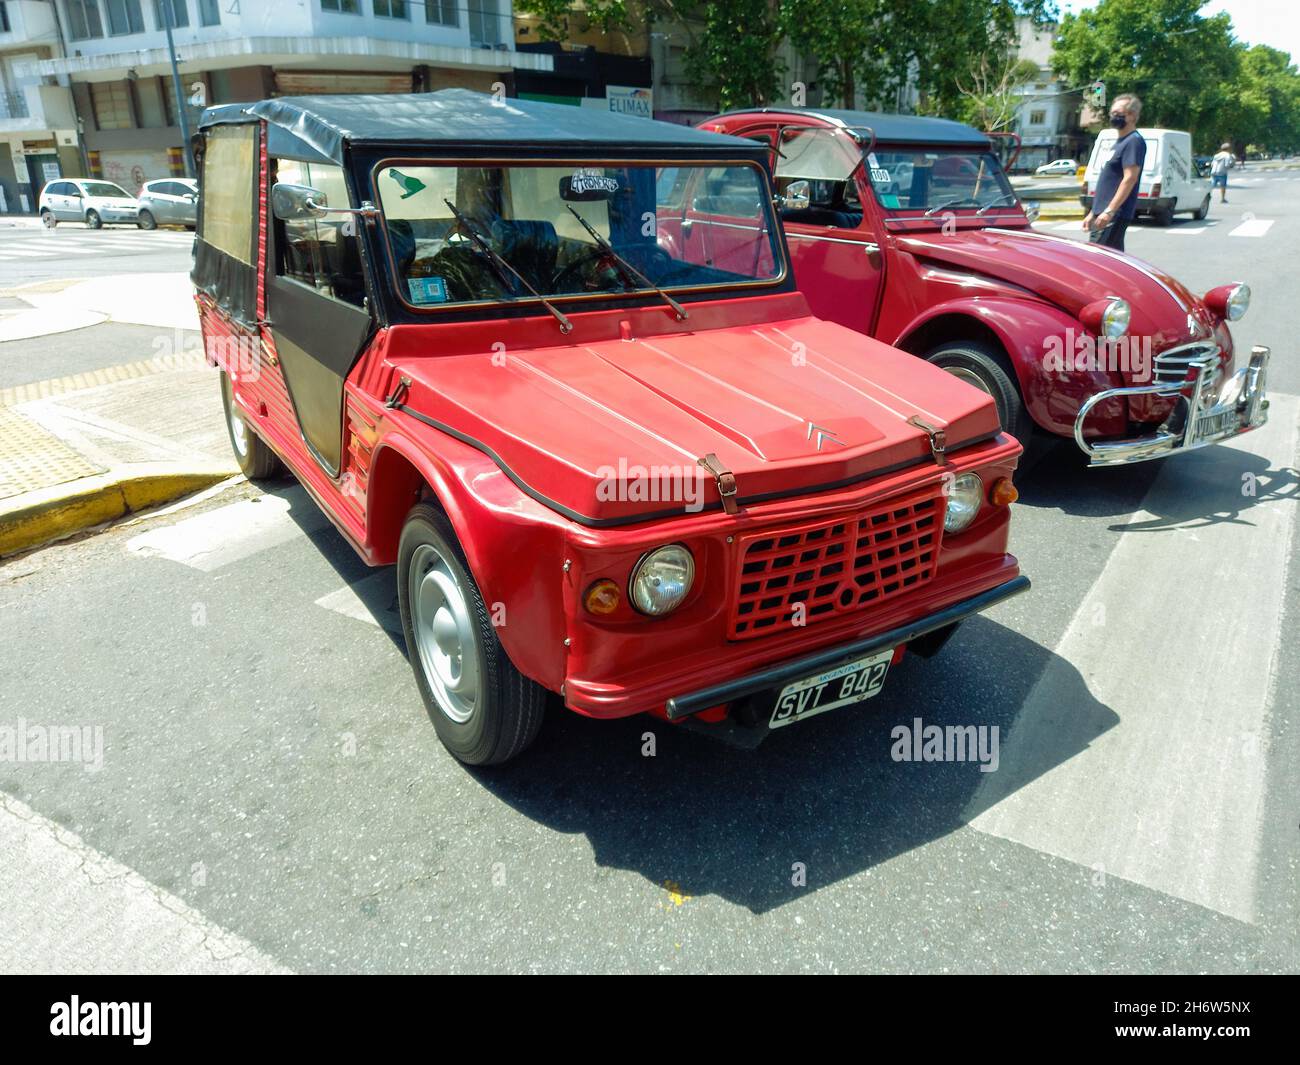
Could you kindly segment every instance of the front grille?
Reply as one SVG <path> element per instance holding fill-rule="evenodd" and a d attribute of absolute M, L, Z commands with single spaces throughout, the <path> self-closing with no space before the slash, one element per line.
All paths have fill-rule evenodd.
<path fill-rule="evenodd" d="M 1186 344 L 1171 348 L 1155 356 L 1155 383 L 1177 385 L 1187 380 L 1193 364 L 1212 356 L 1215 362 L 1206 379 L 1208 384 L 1216 383 L 1220 373 L 1219 366 L 1220 349 L 1217 344 L 1211 341 L 1205 341 Z"/>
<path fill-rule="evenodd" d="M 944 500 L 937 486 L 871 508 L 832 519 L 753 534 L 740 543 L 738 590 L 731 609 L 729 635 L 733 639 L 745 639 L 784 629 L 801 619 L 806 625 L 867 607 L 923 585 L 933 577 L 944 517 Z"/>

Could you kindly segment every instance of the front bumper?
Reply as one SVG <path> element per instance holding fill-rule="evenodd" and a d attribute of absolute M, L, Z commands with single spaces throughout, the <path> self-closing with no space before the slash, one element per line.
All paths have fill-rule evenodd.
<path fill-rule="evenodd" d="M 1176 381 L 1157 381 L 1148 385 L 1108 389 L 1089 398 L 1081 407 L 1074 426 L 1075 443 L 1089 458 L 1091 466 L 1119 465 L 1149 460 L 1210 445 L 1257 428 L 1267 421 L 1268 400 L 1264 394 L 1270 349 L 1262 346 L 1253 347 L 1248 364 L 1228 379 L 1211 403 L 1211 391 L 1218 365 L 1218 348 L 1208 348 L 1185 364 L 1192 376 Z M 1179 400 L 1174 414 L 1154 433 L 1124 440 L 1088 442 L 1083 435 L 1086 421 L 1093 408 L 1110 398 L 1151 395 Z"/>
<path fill-rule="evenodd" d="M 667 699 L 666 713 L 669 720 L 676 721 L 710 708 L 811 676 L 829 667 L 875 652 L 893 648 L 955 623 L 1030 588 L 1030 579 L 1021 575 L 991 589 L 943 608 L 911 623 L 868 637 L 836 646 L 719 684 Z"/>

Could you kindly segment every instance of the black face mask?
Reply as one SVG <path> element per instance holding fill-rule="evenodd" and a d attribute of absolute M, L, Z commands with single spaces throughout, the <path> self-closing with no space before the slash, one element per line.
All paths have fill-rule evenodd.
<path fill-rule="evenodd" d="M 1110 115 L 1110 122 L 1111 126 L 1117 129 L 1121 129 L 1125 127 L 1128 121 L 1126 116 L 1121 114 Z"/>

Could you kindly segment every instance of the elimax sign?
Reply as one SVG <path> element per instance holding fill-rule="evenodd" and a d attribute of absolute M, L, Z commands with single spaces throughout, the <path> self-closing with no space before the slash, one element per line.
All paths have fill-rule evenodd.
<path fill-rule="evenodd" d="M 611 86 L 606 87 L 606 99 L 609 111 L 620 114 L 634 115 L 638 117 L 651 118 L 653 114 L 652 99 L 652 89 L 646 88 Z"/>

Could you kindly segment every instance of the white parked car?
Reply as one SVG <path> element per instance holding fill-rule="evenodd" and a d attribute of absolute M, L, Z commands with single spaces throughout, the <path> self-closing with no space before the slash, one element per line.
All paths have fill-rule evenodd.
<path fill-rule="evenodd" d="M 98 229 L 107 224 L 137 224 L 139 206 L 136 198 L 114 183 L 95 179 L 60 179 L 47 183 L 40 195 L 38 209 L 42 224 L 51 229 L 61 221 L 83 221 L 89 229 Z"/>
<path fill-rule="evenodd" d="M 1037 167 L 1034 172 L 1036 176 L 1072 175 L 1077 171 L 1078 165 L 1075 159 L 1064 158 L 1055 160 Z"/>

